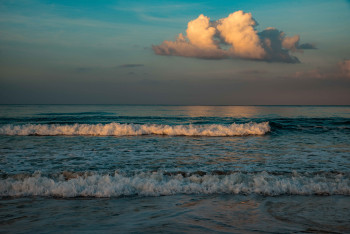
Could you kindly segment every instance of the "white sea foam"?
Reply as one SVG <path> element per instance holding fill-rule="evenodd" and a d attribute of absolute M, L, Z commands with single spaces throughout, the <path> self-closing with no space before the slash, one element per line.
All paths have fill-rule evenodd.
<path fill-rule="evenodd" d="M 184 136 L 232 136 L 255 135 L 263 135 L 270 131 L 270 127 L 268 122 L 257 123 L 251 122 L 250 123 L 225 125 L 218 124 L 204 125 L 177 125 L 141 124 L 122 124 L 118 123 L 102 124 L 79 124 L 69 125 L 47 124 L 36 124 L 14 125 L 5 125 L 0 127 L 0 135 L 82 135 L 105 136 L 123 136 L 146 135 L 154 134 L 157 135 Z"/>
<path fill-rule="evenodd" d="M 0 196 L 47 196 L 70 197 L 84 196 L 99 197 L 138 196 L 154 196 L 184 194 L 258 194 L 270 196 L 289 194 L 287 195 L 350 195 L 350 181 L 348 176 L 342 174 L 328 175 L 305 175 L 301 174 L 275 175 L 265 172 L 250 174 L 237 172 L 229 175 L 192 175 L 187 177 L 180 174 L 172 175 L 166 175 L 160 172 L 154 172 L 152 173 L 140 173 L 135 175 L 129 176 L 122 175 L 117 173 L 113 175 L 87 174 L 73 174 L 67 177 L 64 173 L 57 177 L 53 178 L 43 176 L 39 173 L 29 176 L 20 177 L 16 176 L 0 180 Z"/>

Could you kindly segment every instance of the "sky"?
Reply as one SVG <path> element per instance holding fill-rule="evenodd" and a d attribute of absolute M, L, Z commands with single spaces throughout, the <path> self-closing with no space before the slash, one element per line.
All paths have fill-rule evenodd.
<path fill-rule="evenodd" d="M 0 5 L 0 104 L 145 104 L 184 105 L 350 105 L 350 0 L 298 0 L 292 1 L 262 0 L 248 1 L 244 0 L 216 1 L 81 1 L 1 0 Z"/>

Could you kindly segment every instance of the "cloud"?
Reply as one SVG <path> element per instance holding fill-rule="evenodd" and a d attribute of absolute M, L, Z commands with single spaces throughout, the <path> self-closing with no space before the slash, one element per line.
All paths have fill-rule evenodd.
<path fill-rule="evenodd" d="M 231 14 L 226 18 L 220 19 L 218 22 L 217 29 L 221 36 L 227 44 L 231 45 L 230 52 L 231 56 L 244 58 L 255 59 L 261 59 L 265 57 L 265 52 L 261 45 L 257 32 L 254 28 L 257 24 L 255 20 L 252 17 L 251 13 L 245 13 L 242 11 L 238 11 Z"/>
<path fill-rule="evenodd" d="M 280 36 L 279 39 L 281 39 L 282 45 L 282 47 L 288 50 L 295 51 L 297 50 L 299 46 L 298 45 L 300 40 L 300 36 L 298 35 L 297 35 L 290 37 L 284 37 L 284 33 L 282 32 L 280 32 Z M 277 29 L 274 30 L 278 31 Z"/>
<path fill-rule="evenodd" d="M 186 31 L 187 35 L 187 37 L 189 40 L 191 44 L 195 45 L 199 48 L 206 49 L 217 49 L 218 47 L 214 42 L 213 38 L 214 34 L 215 36 L 216 30 L 214 27 L 210 27 L 209 25 L 209 21 L 210 19 L 202 14 L 198 17 L 198 18 L 188 23 L 188 27 Z M 181 33 L 180 40 L 184 40 L 184 37 Z"/>
<path fill-rule="evenodd" d="M 178 38 L 174 41 L 165 41 L 160 45 L 156 46 L 152 46 L 152 48 L 156 54 L 161 55 L 171 55 L 187 57 L 192 57 L 206 59 L 223 59 L 228 57 L 228 53 L 226 51 L 219 49 L 201 48 L 196 45 L 192 44 L 187 41 L 186 40 L 182 34 L 179 34 Z"/>
<path fill-rule="evenodd" d="M 145 1 L 144 3 L 140 2 L 134 3 L 131 0 L 130 2 L 118 1 L 118 4 L 113 8 L 118 11 L 122 11 L 127 12 L 132 14 L 136 14 L 136 16 L 145 21 L 160 22 L 164 23 L 165 22 L 169 24 L 183 22 L 183 18 L 179 17 L 174 17 L 174 15 L 170 16 L 169 12 L 175 12 L 173 11 L 181 12 L 188 11 L 199 6 L 199 3 L 170 3 L 163 1 L 152 3 L 152 1 Z"/>
<path fill-rule="evenodd" d="M 244 70 L 239 72 L 240 74 L 251 75 L 257 75 L 268 74 L 268 71 L 267 70 L 251 69 L 249 70 Z"/>
<path fill-rule="evenodd" d="M 299 40 L 299 36 L 298 35 L 291 37 L 286 37 L 285 34 L 277 29 L 271 27 L 266 29 L 259 33 L 259 36 L 261 40 L 261 43 L 264 49 L 265 53 L 263 60 L 273 62 L 299 63 L 300 62 L 298 58 L 294 56 L 290 55 L 289 51 L 296 51 Z"/>
<path fill-rule="evenodd" d="M 78 67 L 74 69 L 75 71 L 76 72 L 81 73 L 85 72 L 89 72 L 93 70 L 93 68 L 91 67 Z"/>
<path fill-rule="evenodd" d="M 210 26 L 210 18 L 209 18 L 201 14 L 198 18 L 188 23 L 188 27 L 186 31 L 187 37 L 180 33 L 175 41 L 165 41 L 160 45 L 156 46 L 152 46 L 155 53 L 159 55 L 172 55 L 188 57 L 193 57 L 205 59 L 220 59 L 228 57 L 228 53 L 218 47 L 218 41 L 214 41 L 213 37 L 216 33 L 216 29 Z"/>
<path fill-rule="evenodd" d="M 299 45 L 300 39 L 299 35 L 288 37 L 280 30 L 270 27 L 259 33 L 255 28 L 258 24 L 250 13 L 246 13 L 242 11 L 237 11 L 224 18 L 214 21 L 210 21 L 210 18 L 202 14 L 196 19 L 189 22 L 187 26 L 186 35 L 180 33 L 175 41 L 165 41 L 159 45 L 153 45 L 152 47 L 155 53 L 159 55 L 168 55 L 199 58 L 206 59 L 215 59 L 236 58 L 275 62 L 297 63 L 300 62 L 298 58 L 290 54 L 290 52 L 302 52 L 302 49 L 315 49 L 315 46 L 309 43 Z"/>
<path fill-rule="evenodd" d="M 328 78 L 335 79 L 349 79 L 350 77 L 350 60 L 345 59 L 345 60 L 339 62 L 335 65 L 332 65 L 328 67 L 324 67 L 304 72 L 296 72 L 295 75 L 296 78 L 303 78 L 307 77 L 311 78 L 330 79 Z"/>
<path fill-rule="evenodd" d="M 317 49 L 317 47 L 313 44 L 309 43 L 305 43 L 300 45 L 299 44 L 298 49 Z"/>
<path fill-rule="evenodd" d="M 342 77 L 350 78 L 350 60 L 344 60 L 340 62 L 339 61 L 338 66 L 339 72 Z"/>
<path fill-rule="evenodd" d="M 124 64 L 119 66 L 120 67 L 127 68 L 142 67 L 145 65 L 143 64 Z"/>

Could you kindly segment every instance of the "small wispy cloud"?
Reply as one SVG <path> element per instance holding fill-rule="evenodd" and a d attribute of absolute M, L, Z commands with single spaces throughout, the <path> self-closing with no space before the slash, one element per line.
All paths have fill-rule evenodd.
<path fill-rule="evenodd" d="M 104 28 L 119 29 L 126 26 L 125 25 L 103 21 L 82 18 L 78 19 L 69 18 L 52 15 L 36 15 L 28 16 L 12 14 L 4 14 L 0 16 L 0 22 L 5 23 L 11 23 L 27 25 L 44 26 L 55 27 L 70 26 L 75 25 L 73 26 L 85 27 Z"/>
<path fill-rule="evenodd" d="M 172 4 L 159 4 L 153 5 L 149 3 L 145 5 L 138 4 L 136 5 L 131 5 L 129 2 L 128 5 L 122 6 L 124 5 L 119 5 L 112 7 L 116 10 L 121 11 L 136 12 L 143 13 L 148 12 L 146 13 L 153 12 L 157 12 L 155 13 L 164 12 L 170 12 L 176 10 L 182 10 L 191 9 L 196 6 L 198 6 L 198 4 L 194 3 Z"/>
<path fill-rule="evenodd" d="M 269 71 L 265 70 L 251 69 L 249 70 L 244 70 L 239 72 L 240 74 L 253 75 L 260 75 L 269 73 L 267 72 Z"/>
<path fill-rule="evenodd" d="M 125 64 L 118 66 L 124 68 L 129 68 L 142 67 L 145 65 L 143 64 Z"/>
<path fill-rule="evenodd" d="M 316 45 L 309 43 L 305 43 L 300 45 L 299 44 L 298 49 L 317 49 Z"/>
<path fill-rule="evenodd" d="M 183 17 L 179 17 L 170 16 L 174 11 L 178 12 L 182 12 L 198 7 L 199 3 L 183 3 L 179 4 L 163 3 L 161 2 L 157 4 L 153 4 L 149 3 L 145 4 L 133 4 L 128 2 L 128 5 L 120 4 L 113 7 L 114 10 L 119 11 L 129 12 L 134 14 L 142 20 L 146 21 L 155 22 L 178 23 L 183 22 Z"/>
<path fill-rule="evenodd" d="M 89 72 L 93 70 L 93 68 L 91 67 L 78 67 L 74 69 L 76 73 L 77 72 L 80 73 Z"/>
<path fill-rule="evenodd" d="M 330 79 L 349 79 L 350 77 L 350 60 L 345 59 L 341 61 L 334 65 L 329 65 L 328 67 L 324 67 L 302 72 L 296 72 L 293 77 L 300 78 L 309 78 Z"/>

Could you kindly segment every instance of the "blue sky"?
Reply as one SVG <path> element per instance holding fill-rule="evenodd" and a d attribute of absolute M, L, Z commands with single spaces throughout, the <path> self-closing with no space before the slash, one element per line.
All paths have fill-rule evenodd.
<path fill-rule="evenodd" d="M 60 103 L 153 104 L 218 105 L 291 104 L 350 104 L 350 78 L 348 73 L 350 54 L 350 1 L 341 0 L 329 1 L 191 1 L 49 1 L 0 1 L 0 103 Z M 288 63 L 272 61 L 260 61 L 238 57 L 227 59 L 203 59 L 199 58 L 156 54 L 152 47 L 160 45 L 165 41 L 174 41 L 179 33 L 186 34 L 187 24 L 202 14 L 214 21 L 221 19 L 238 10 L 249 12 L 258 24 L 255 29 L 258 33 L 269 27 L 274 27 L 291 37 L 295 35 L 300 35 L 300 44 L 307 43 L 314 45 L 317 49 L 289 52 L 293 56 L 297 57 L 300 63 Z"/>

